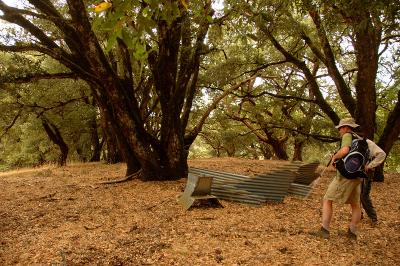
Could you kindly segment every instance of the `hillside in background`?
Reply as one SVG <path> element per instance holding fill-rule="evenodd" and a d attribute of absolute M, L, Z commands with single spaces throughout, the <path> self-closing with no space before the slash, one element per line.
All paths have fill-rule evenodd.
<path fill-rule="evenodd" d="M 350 241 L 343 235 L 350 217 L 349 207 L 335 205 L 330 241 L 316 238 L 307 233 L 319 227 L 321 200 L 324 192 L 334 172 L 326 171 L 319 180 L 310 199 L 286 197 L 284 203 L 270 203 L 257 207 L 225 201 L 221 201 L 223 208 L 200 206 L 185 212 L 175 199 L 184 191 L 186 179 L 167 182 L 143 182 L 138 180 L 112 185 L 98 184 L 103 181 L 117 179 L 125 174 L 125 164 L 108 165 L 99 163 L 85 163 L 56 168 L 51 166 L 0 173 L 0 265 L 213 265 L 399 265 L 400 239 L 400 196 L 398 192 L 400 185 L 400 174 L 387 173 L 385 183 L 374 183 L 371 195 L 376 206 L 380 220 L 379 225 L 373 228 L 366 217 L 361 221 L 360 234 L 357 242 Z M 248 175 L 267 172 L 283 161 L 265 161 L 228 158 L 190 160 L 190 166 L 200 167 Z"/>

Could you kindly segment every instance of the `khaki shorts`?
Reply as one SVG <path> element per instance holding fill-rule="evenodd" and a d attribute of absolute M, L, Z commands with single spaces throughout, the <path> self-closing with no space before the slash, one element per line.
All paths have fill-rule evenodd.
<path fill-rule="evenodd" d="M 344 204 L 360 204 L 361 184 L 361 179 L 356 179 L 350 180 L 336 175 L 329 185 L 325 194 L 324 199 Z"/>

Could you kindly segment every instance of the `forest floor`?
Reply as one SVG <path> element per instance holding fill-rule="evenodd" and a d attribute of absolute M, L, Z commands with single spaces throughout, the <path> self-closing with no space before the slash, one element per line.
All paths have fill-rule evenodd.
<path fill-rule="evenodd" d="M 122 183 L 105 185 L 98 182 L 121 178 L 125 171 L 125 164 L 110 165 L 99 163 L 69 164 L 61 168 L 50 166 L 33 169 L 23 169 L 0 173 L 0 265 L 298 265 L 400 265 L 400 174 L 386 173 L 384 183 L 373 183 L 372 198 L 377 208 L 380 221 L 377 226 L 372 226 L 367 218 L 361 220 L 358 241 L 348 240 L 343 234 L 346 230 L 350 214 L 348 206 L 335 205 L 330 240 L 324 240 L 312 236 L 308 233 L 319 228 L 321 213 L 321 199 L 334 172 L 326 171 L 319 179 L 311 196 L 306 199 L 286 197 L 283 203 L 268 203 L 260 207 L 220 200 L 224 208 L 201 206 L 185 211 L 175 200 L 182 193 L 186 184 L 186 179 L 168 182 L 143 182 L 138 180 Z M 247 175 L 265 172 L 283 162 L 276 161 L 263 161 L 228 158 L 192 159 L 189 164 L 193 166 Z"/>

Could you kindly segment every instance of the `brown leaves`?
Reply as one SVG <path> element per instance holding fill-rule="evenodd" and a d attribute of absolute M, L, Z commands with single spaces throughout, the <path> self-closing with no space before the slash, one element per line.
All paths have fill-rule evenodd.
<path fill-rule="evenodd" d="M 64 168 L 31 169 L 0 174 L 0 265 L 58 264 L 77 265 L 89 264 L 110 265 L 346 265 L 396 265 L 400 263 L 398 255 L 400 250 L 399 188 L 400 174 L 386 174 L 385 183 L 373 183 L 372 199 L 376 206 L 380 222 L 377 227 L 372 227 L 367 217 L 361 221 L 359 238 L 356 243 L 348 240 L 339 233 L 346 230 L 350 215 L 349 207 L 335 204 L 330 240 L 323 240 L 310 236 L 308 232 L 319 228 L 321 200 L 333 172 L 326 171 L 319 181 L 311 198 L 304 200 L 288 196 L 282 204 L 267 204 L 259 208 L 222 200 L 223 208 L 204 206 L 185 211 L 176 202 L 176 197 L 182 193 L 186 180 L 167 182 L 143 182 L 135 180 L 119 184 L 92 186 L 108 178 L 117 178 L 125 173 L 125 165 L 87 164 L 72 164 Z M 261 173 L 286 162 L 276 161 L 262 161 L 227 158 L 215 158 L 190 161 L 189 165 L 240 174 Z M 51 174 L 38 176 L 43 172 Z"/>

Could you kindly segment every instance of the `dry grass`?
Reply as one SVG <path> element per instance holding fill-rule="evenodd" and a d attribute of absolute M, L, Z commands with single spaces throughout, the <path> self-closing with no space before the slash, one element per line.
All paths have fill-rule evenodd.
<path fill-rule="evenodd" d="M 351 242 L 339 234 L 346 229 L 349 218 L 348 206 L 335 206 L 335 214 L 332 226 L 331 240 L 323 240 L 310 236 L 307 232 L 319 228 L 321 198 L 333 173 L 327 171 L 320 179 L 312 196 L 306 200 L 287 197 L 283 204 L 267 204 L 258 208 L 222 200 L 223 208 L 198 207 L 185 212 L 175 199 L 184 189 L 186 180 L 168 182 L 143 182 L 136 180 L 130 182 L 112 185 L 99 185 L 98 182 L 118 178 L 124 174 L 125 165 L 86 164 L 72 164 L 62 168 L 50 167 L 9 172 L 0 174 L 0 265 L 358 265 L 400 265 L 400 237 L 399 193 L 400 179 L 398 174 L 387 174 L 385 183 L 374 183 L 372 195 L 381 223 L 376 227 L 372 227 L 367 219 L 362 220 L 358 242 Z M 227 158 L 190 161 L 190 165 L 248 175 L 267 171 L 282 162 L 246 160 Z"/>

